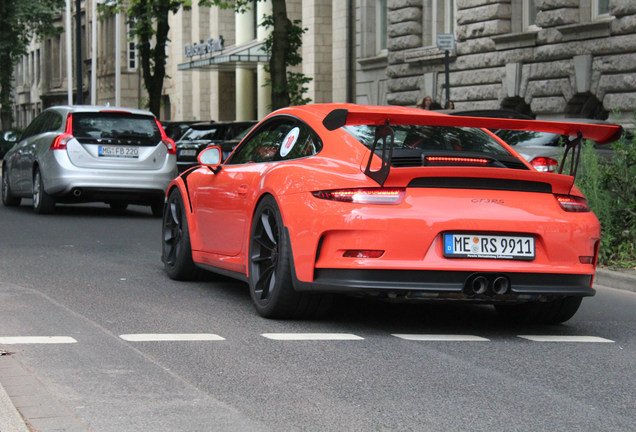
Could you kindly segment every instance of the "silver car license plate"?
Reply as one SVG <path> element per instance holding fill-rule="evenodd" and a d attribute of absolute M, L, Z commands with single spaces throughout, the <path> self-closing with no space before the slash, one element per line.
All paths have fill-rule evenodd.
<path fill-rule="evenodd" d="M 470 258 L 532 260 L 535 258 L 535 239 L 530 236 L 513 236 L 491 235 L 464 233 L 444 233 L 444 256 L 452 258 Z"/>
<path fill-rule="evenodd" d="M 107 157 L 130 158 L 139 158 L 139 147 L 111 146 L 98 146 L 98 155 L 102 157 Z"/>

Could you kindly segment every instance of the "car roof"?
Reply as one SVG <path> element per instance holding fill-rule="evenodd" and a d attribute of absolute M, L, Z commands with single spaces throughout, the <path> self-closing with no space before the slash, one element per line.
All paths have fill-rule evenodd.
<path fill-rule="evenodd" d="M 137 115 L 145 115 L 155 117 L 153 113 L 149 111 L 136 108 L 109 106 L 85 105 L 59 105 L 49 107 L 45 110 L 55 110 L 73 113 L 84 112 L 102 112 L 125 113 Z"/>

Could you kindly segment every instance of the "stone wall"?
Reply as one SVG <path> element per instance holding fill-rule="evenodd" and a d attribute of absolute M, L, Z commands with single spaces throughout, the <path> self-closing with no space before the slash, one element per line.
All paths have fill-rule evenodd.
<path fill-rule="evenodd" d="M 632 0 L 610 0 L 609 16 L 591 17 L 591 0 L 535 0 L 538 9 L 534 26 L 523 29 L 520 0 L 456 0 L 455 30 L 456 40 L 455 50 L 450 53 L 450 97 L 458 109 L 478 109 L 512 107 L 534 114 L 539 118 L 556 116 L 606 118 L 629 125 L 636 110 L 636 3 Z M 424 46 L 422 42 L 429 23 L 425 17 L 427 0 L 389 0 L 388 25 L 387 103 L 412 106 L 423 96 L 430 95 L 443 105 L 445 101 L 444 53 L 433 46 Z"/>

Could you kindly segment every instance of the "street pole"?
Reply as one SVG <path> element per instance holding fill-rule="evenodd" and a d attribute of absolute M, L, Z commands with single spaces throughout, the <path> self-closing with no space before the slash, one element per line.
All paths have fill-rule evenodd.
<path fill-rule="evenodd" d="M 72 44 L 71 7 L 71 0 L 66 0 L 66 6 L 65 23 L 66 31 L 65 29 L 66 37 L 66 58 L 67 80 L 67 101 L 68 105 L 73 105 L 72 65 Z"/>
<path fill-rule="evenodd" d="M 450 61 L 449 57 L 450 55 L 450 51 L 446 49 L 445 54 L 445 71 L 446 93 L 446 98 L 445 109 L 449 109 L 450 105 L 450 92 L 449 73 Z"/>
<path fill-rule="evenodd" d="M 97 0 L 92 0 L 92 7 L 91 16 L 92 20 L 91 31 L 91 95 L 91 105 L 96 105 L 97 103 L 96 81 L 97 73 L 97 60 L 96 62 L 97 51 Z"/>
<path fill-rule="evenodd" d="M 76 80 L 77 92 L 76 103 L 79 105 L 83 104 L 82 61 L 82 27 L 81 4 L 81 0 L 76 0 L 75 5 L 76 3 Z"/>

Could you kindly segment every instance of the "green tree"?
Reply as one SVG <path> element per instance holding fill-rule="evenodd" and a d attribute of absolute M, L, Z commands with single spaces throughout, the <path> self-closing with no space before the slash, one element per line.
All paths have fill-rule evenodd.
<path fill-rule="evenodd" d="M 164 80 L 166 76 L 166 47 L 169 29 L 168 19 L 169 13 L 177 13 L 182 7 L 185 11 L 191 8 L 192 0 L 113 0 L 102 8 L 109 12 L 125 11 L 131 26 L 131 35 L 137 38 L 144 85 L 149 95 L 149 110 L 159 117 Z M 303 29 L 298 33 L 299 27 L 290 21 L 287 15 L 285 0 L 272 0 L 273 13 L 271 19 L 273 33 L 270 46 L 271 57 L 269 65 L 272 87 L 272 109 L 289 106 L 290 102 L 306 103 L 305 99 L 294 96 L 304 91 L 302 85 L 310 80 L 301 74 L 287 74 L 287 66 L 297 64 L 302 60 L 297 54 Z M 254 7 L 257 0 L 198 0 L 200 6 L 231 8 L 238 12 L 243 12 L 249 8 Z"/>
<path fill-rule="evenodd" d="M 65 4 L 64 0 L 22 0 L 18 1 L 6 0 L 0 0 L 0 119 L 4 130 L 11 128 L 13 123 L 12 104 L 12 93 L 13 71 L 21 56 L 25 55 L 29 43 L 35 37 L 40 38 L 62 32 L 61 28 L 55 28 L 54 21 Z"/>

